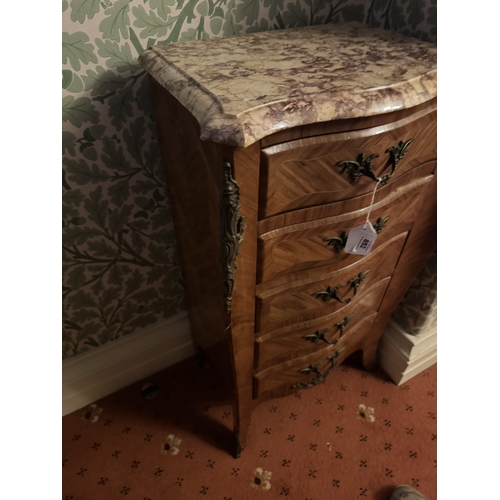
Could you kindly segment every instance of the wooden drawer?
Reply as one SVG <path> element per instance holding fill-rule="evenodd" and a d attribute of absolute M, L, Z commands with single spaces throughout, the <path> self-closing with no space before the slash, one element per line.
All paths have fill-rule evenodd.
<path fill-rule="evenodd" d="M 377 311 L 391 278 L 387 277 L 366 290 L 354 301 L 346 305 L 334 313 L 315 320 L 304 322 L 298 326 L 286 327 L 282 329 L 273 331 L 256 339 L 255 344 L 255 362 L 256 370 L 260 371 L 272 365 L 296 358 L 322 349 L 331 343 L 337 343 L 343 338 L 347 338 L 366 317 Z"/>
<path fill-rule="evenodd" d="M 262 293 L 256 297 L 256 332 L 263 333 L 304 321 L 310 320 L 333 313 L 341 308 L 345 304 L 334 299 L 329 300 L 324 294 L 327 290 L 336 287 L 340 287 L 337 292 L 341 300 L 350 300 L 355 303 L 357 297 L 352 299 L 355 290 L 350 280 L 354 280 L 367 272 L 357 288 L 358 294 L 384 278 L 390 276 L 397 262 L 407 236 L 406 232 L 393 238 L 357 262 L 343 269 L 333 271 L 327 267 L 320 268 L 309 271 L 310 277 L 303 280 L 285 284 Z"/>
<path fill-rule="evenodd" d="M 327 376 L 335 376 L 329 372 L 351 354 L 371 342 L 370 330 L 376 317 L 376 312 L 366 318 L 352 331 L 351 335 L 342 338 L 336 345 L 332 345 L 311 354 L 275 365 L 262 371 L 255 373 L 254 378 L 254 397 L 258 397 L 265 392 L 271 391 L 284 384 L 288 384 L 290 389 L 300 389 L 314 386 Z M 317 371 L 305 372 L 315 364 Z"/>
<path fill-rule="evenodd" d="M 364 209 L 367 211 L 373 197 L 373 190 L 366 194 L 350 199 L 324 205 L 301 209 L 273 216 L 258 222 L 258 235 L 289 226 L 306 222 L 342 215 L 349 212 Z M 375 195 L 374 203 L 377 204 L 410 184 L 416 187 L 419 183 L 426 184 L 432 182 L 433 176 L 436 171 L 437 165 L 436 161 L 432 160 L 410 170 L 385 186 L 377 189 Z"/>
<path fill-rule="evenodd" d="M 334 265 L 333 269 L 340 269 L 362 259 L 359 255 L 348 254 L 343 251 L 343 243 L 352 228 L 364 225 L 369 208 L 358 209 L 355 202 L 348 202 L 356 208 L 351 212 L 348 205 L 342 215 L 325 218 L 292 225 L 278 229 L 259 235 L 258 250 L 257 283 L 275 279 L 271 286 L 281 284 L 278 277 L 330 264 Z M 373 248 L 376 248 L 398 234 L 410 230 L 419 207 L 421 191 L 433 177 L 428 176 L 424 181 L 418 180 L 403 186 L 373 206 L 370 216 L 373 226 L 379 221 L 380 231 Z M 301 279 L 300 272 L 294 279 Z"/>
<path fill-rule="evenodd" d="M 390 172 L 390 155 L 386 150 L 412 138 L 405 156 L 399 161 L 391 182 L 405 172 L 425 162 L 436 158 L 436 106 L 434 105 L 411 116 L 389 124 L 362 130 L 328 135 L 292 141 L 263 149 L 261 155 L 260 220 L 277 214 L 308 207 L 330 203 L 362 195 L 374 189 L 374 181 L 367 177 L 361 177 L 358 181 L 354 182 L 338 163 L 342 161 L 356 161 L 362 153 L 365 158 L 375 154 L 379 156 L 371 161 L 371 166 L 377 178 Z"/>

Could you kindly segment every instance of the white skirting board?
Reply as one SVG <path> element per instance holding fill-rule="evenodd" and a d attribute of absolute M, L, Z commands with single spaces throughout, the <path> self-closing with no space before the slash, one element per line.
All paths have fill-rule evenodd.
<path fill-rule="evenodd" d="M 378 348 L 378 362 L 381 367 L 392 379 L 397 385 L 401 385 L 416 375 L 437 362 L 437 329 L 429 329 L 416 336 L 407 334 L 398 324 L 391 320 L 388 324 L 381 338 Z"/>
<path fill-rule="evenodd" d="M 195 354 L 187 313 L 183 312 L 175 317 L 112 342 L 101 347 L 67 360 L 63 362 L 62 370 L 63 416 L 89 405 L 95 401 L 187 358 Z"/>

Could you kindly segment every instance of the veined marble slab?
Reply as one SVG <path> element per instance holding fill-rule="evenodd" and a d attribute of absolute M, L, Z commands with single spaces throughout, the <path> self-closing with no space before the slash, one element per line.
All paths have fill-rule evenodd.
<path fill-rule="evenodd" d="M 201 127 L 201 139 L 230 145 L 246 147 L 275 132 L 292 127 L 337 119 L 355 118 L 389 112 L 421 104 L 437 96 L 437 50 L 434 45 L 378 28 L 372 28 L 360 23 L 346 23 L 264 32 L 247 35 L 154 46 L 144 51 L 139 60 L 141 65 L 194 115 Z"/>

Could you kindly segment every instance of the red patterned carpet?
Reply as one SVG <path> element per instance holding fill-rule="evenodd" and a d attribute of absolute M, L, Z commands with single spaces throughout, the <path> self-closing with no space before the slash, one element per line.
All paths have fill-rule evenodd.
<path fill-rule="evenodd" d="M 336 499 L 341 500 L 367 499 L 386 500 L 398 484 L 411 484 L 432 500 L 436 500 L 436 364 L 398 388 L 382 371 L 365 372 L 352 363 L 339 366 L 323 384 L 288 397 L 265 402 L 254 411 L 247 445 L 238 460 L 229 455 L 232 414 L 226 392 L 211 369 L 199 367 L 193 357 L 151 377 L 117 392 L 63 418 L 63 500 L 230 500 L 263 499 L 314 500 Z M 151 387 L 142 394 L 146 382 L 152 382 L 157 388 Z"/>

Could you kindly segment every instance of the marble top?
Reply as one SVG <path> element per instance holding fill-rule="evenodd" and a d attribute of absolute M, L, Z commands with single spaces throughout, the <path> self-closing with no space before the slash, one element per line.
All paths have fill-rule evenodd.
<path fill-rule="evenodd" d="M 246 147 L 273 133 L 291 127 L 336 119 L 354 118 L 384 113 L 412 107 L 437 97 L 437 50 L 434 45 L 378 28 L 372 28 L 360 23 L 324 25 L 256 33 L 247 35 L 154 46 L 144 51 L 139 60 L 140 64 L 185 107 L 195 116 L 201 126 L 201 139 L 230 145 Z"/>

